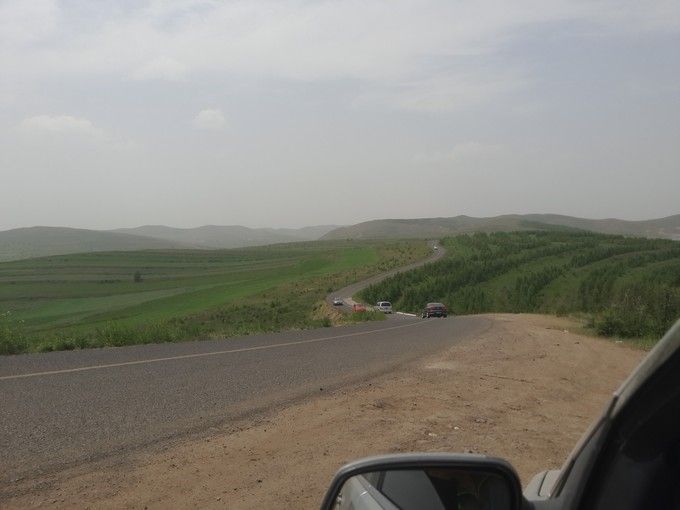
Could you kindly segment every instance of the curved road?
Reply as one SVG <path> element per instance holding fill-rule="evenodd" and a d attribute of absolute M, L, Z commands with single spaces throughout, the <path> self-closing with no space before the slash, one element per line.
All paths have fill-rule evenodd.
<path fill-rule="evenodd" d="M 343 306 L 338 308 L 346 312 L 351 311 L 351 306 L 354 302 L 352 297 L 369 286 L 380 282 L 389 277 L 399 273 L 411 270 L 436 261 L 442 258 L 447 251 L 439 245 L 439 241 L 435 240 L 428 243 L 432 248 L 437 245 L 437 250 L 433 250 L 432 254 L 426 258 L 402 267 L 397 268 L 387 272 L 376 275 L 360 282 L 355 283 L 328 294 L 326 301 L 332 305 L 334 297 L 340 297 L 343 301 Z M 389 296 L 384 298 L 389 301 Z"/>
<path fill-rule="evenodd" d="M 12 480 L 58 469 L 92 459 L 102 458 L 215 426 L 228 425 L 230 421 L 335 387 L 361 380 L 392 369 L 404 363 L 441 350 L 463 339 L 473 337 L 489 327 L 489 320 L 475 316 L 424 320 L 398 315 L 390 321 L 368 323 L 344 327 L 281 333 L 220 340 L 11 356 L 0 359 L 0 501 L 12 491 Z"/>

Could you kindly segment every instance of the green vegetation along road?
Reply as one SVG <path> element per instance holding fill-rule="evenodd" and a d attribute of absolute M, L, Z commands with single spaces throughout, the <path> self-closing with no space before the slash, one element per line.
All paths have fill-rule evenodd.
<path fill-rule="evenodd" d="M 328 325 L 327 320 L 315 309 L 328 291 L 358 280 L 426 257 L 430 250 L 423 241 L 343 242 L 298 243 L 243 249 L 210 251 L 176 250 L 94 253 L 57 256 L 0 263 L 0 353 L 7 354 L 30 351 L 43 351 L 105 346 L 113 346 L 225 336 Z"/>
<path fill-rule="evenodd" d="M 443 260 L 406 273 L 401 273 L 363 291 L 360 296 L 369 302 L 387 298 L 400 309 L 417 313 L 427 301 L 442 301 L 456 314 L 492 312 L 537 312 L 563 314 L 582 313 L 589 318 L 590 324 L 599 334 L 629 337 L 660 337 L 680 315 L 680 243 L 676 241 L 622 237 L 580 232 L 515 232 L 505 233 L 463 235 L 442 240 L 448 254 Z"/>

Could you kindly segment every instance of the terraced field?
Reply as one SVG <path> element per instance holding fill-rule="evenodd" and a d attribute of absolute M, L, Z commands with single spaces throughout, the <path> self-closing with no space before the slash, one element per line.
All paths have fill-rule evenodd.
<path fill-rule="evenodd" d="M 390 242 L 312 242 L 233 250 L 199 251 L 185 250 L 113 252 L 66 255 L 0 263 L 0 353 L 179 340 L 214 335 L 235 334 L 324 325 L 324 318 L 313 314 L 315 304 L 329 291 L 357 279 L 417 260 L 429 252 L 423 241 Z"/>
<path fill-rule="evenodd" d="M 562 314 L 581 313 L 588 317 L 590 325 L 602 334 L 632 337 L 660 336 L 680 314 L 680 245 L 677 241 L 644 239 L 576 232 L 516 232 L 457 236 L 441 241 L 447 248 L 447 257 L 443 260 L 406 274 L 400 274 L 364 291 L 363 296 L 366 300 L 389 299 L 402 309 L 418 312 L 427 301 L 443 301 L 456 313 L 511 312 L 538 312 Z"/>

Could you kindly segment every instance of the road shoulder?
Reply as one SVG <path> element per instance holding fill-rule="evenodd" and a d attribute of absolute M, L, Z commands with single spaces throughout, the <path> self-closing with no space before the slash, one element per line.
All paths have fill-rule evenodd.
<path fill-rule="evenodd" d="M 542 316 L 493 314 L 492 325 L 484 334 L 393 372 L 331 393 L 325 392 L 267 416 L 145 452 L 140 452 L 120 461 L 79 466 L 45 478 L 22 482 L 25 493 L 3 502 L 3 507 L 150 508 L 282 508 L 316 508 L 334 471 L 345 462 L 365 455 L 411 451 L 449 451 L 486 453 L 508 458 L 518 470 L 525 484 L 535 471 L 558 467 L 617 386 L 644 356 L 644 352 L 611 341 L 572 334 L 568 320 Z"/>

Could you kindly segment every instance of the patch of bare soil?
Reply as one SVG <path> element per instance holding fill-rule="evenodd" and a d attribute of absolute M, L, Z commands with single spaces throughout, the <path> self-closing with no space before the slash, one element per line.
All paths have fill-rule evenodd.
<path fill-rule="evenodd" d="M 80 466 L 40 480 L 27 481 L 29 492 L 2 503 L 2 507 L 137 508 L 317 508 L 333 473 L 345 462 L 367 455 L 414 451 L 478 452 L 507 458 L 517 469 L 524 483 L 539 470 L 559 467 L 591 421 L 597 417 L 612 392 L 644 356 L 644 352 L 620 344 L 566 332 L 571 325 L 567 320 L 533 315 L 492 315 L 494 325 L 482 336 L 456 346 L 439 355 L 353 387 L 309 399 L 262 419 L 162 448 L 136 454 L 123 462 Z"/>

